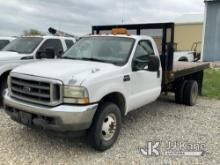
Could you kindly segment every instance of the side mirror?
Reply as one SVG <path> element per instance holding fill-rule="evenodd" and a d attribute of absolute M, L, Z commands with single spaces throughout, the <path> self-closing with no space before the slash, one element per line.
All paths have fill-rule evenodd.
<path fill-rule="evenodd" d="M 160 66 L 160 62 L 159 57 L 158 57 L 154 55 L 153 56 L 149 56 L 148 69 L 146 70 L 153 72 L 155 72 L 159 70 Z"/>
<path fill-rule="evenodd" d="M 55 49 L 53 48 L 46 48 L 45 52 L 46 56 L 46 58 L 50 59 L 54 59 L 55 57 Z"/>
<path fill-rule="evenodd" d="M 142 56 L 135 58 L 132 63 L 132 70 L 135 71 L 145 70 L 145 68 L 148 64 L 148 59 L 144 59 L 140 57 Z"/>
<path fill-rule="evenodd" d="M 160 62 L 159 57 L 158 57 L 154 55 L 153 55 L 146 56 L 146 59 L 140 59 L 140 57 L 135 59 L 134 60 L 132 66 L 132 70 L 135 71 L 144 70 L 154 72 L 158 71 L 160 67 Z"/>
<path fill-rule="evenodd" d="M 36 55 L 36 58 L 39 59 L 45 58 L 50 59 L 54 59 L 55 57 L 55 52 L 54 48 L 46 48 L 45 51 L 41 51 L 39 50 Z"/>

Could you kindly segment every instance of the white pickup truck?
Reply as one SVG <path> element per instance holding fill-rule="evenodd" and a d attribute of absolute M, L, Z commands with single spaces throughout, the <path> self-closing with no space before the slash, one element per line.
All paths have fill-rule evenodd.
<path fill-rule="evenodd" d="M 177 48 L 177 43 L 174 45 L 176 46 L 174 46 L 176 50 L 174 52 L 174 56 L 173 58 L 175 62 L 177 61 L 190 62 L 194 62 L 199 61 L 201 57 L 201 53 L 197 52 L 197 49 L 200 44 L 201 46 L 201 42 L 194 42 L 192 45 L 191 50 L 185 51 L 178 51 Z"/>
<path fill-rule="evenodd" d="M 92 35 L 81 39 L 61 57 L 63 59 L 46 60 L 25 65 L 18 67 L 11 72 L 8 81 L 8 88 L 5 92 L 4 97 L 4 110 L 12 119 L 20 123 L 31 126 L 36 126 L 48 129 L 65 132 L 72 131 L 77 133 L 86 132 L 92 145 L 95 149 L 103 151 L 111 147 L 114 143 L 119 135 L 121 124 L 121 118 L 136 109 L 154 101 L 160 96 L 161 91 L 171 91 L 176 93 L 176 99 L 178 103 L 189 105 L 194 105 L 201 87 L 203 69 L 208 66 L 204 64 L 192 64 L 181 69 L 173 69 L 172 73 L 167 70 L 168 66 L 167 60 L 160 61 L 160 56 L 154 41 L 150 36 L 132 35 L 128 35 L 125 29 L 114 29 L 113 34 L 105 35 Z M 173 24 L 162 24 L 159 26 L 153 23 L 153 27 L 171 28 L 173 30 Z M 98 27 L 97 33 L 103 28 Z M 125 28 L 134 27 L 124 25 Z M 145 24 L 142 28 L 149 27 Z"/>
<path fill-rule="evenodd" d="M 195 53 L 197 52 L 191 51 L 175 51 L 174 54 L 174 61 L 178 61 L 189 62 L 194 62 L 195 60 Z"/>
<path fill-rule="evenodd" d="M 32 62 L 42 58 L 52 58 L 54 57 L 49 57 L 52 52 L 55 51 L 55 55 L 58 56 L 62 55 L 63 53 L 75 43 L 75 39 L 70 37 L 52 36 L 31 36 L 27 37 L 20 37 L 16 39 L 10 43 L 1 51 L 0 52 L 0 103 L 2 100 L 2 93 L 6 87 L 7 78 L 10 71 L 19 65 Z"/>

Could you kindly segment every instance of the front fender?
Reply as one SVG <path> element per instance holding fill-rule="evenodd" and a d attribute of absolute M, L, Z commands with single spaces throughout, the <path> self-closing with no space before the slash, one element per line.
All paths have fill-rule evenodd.
<path fill-rule="evenodd" d="M 1 65 L 0 68 L 0 76 L 6 72 L 10 71 L 16 67 L 20 65 L 19 64 L 13 63 L 14 64 L 9 64 Z"/>
<path fill-rule="evenodd" d="M 94 87 L 88 89 L 89 92 L 90 102 L 98 102 L 103 98 L 108 95 L 112 93 L 116 93 L 115 92 L 122 94 L 120 95 L 123 95 L 125 102 L 125 109 L 127 112 L 127 105 L 126 100 L 127 100 L 126 96 L 128 96 L 128 92 L 129 92 L 125 85 L 124 85 L 117 83 L 109 83 L 111 84 L 106 83 L 105 85 Z"/>
<path fill-rule="evenodd" d="M 5 73 L 5 72 L 10 71 L 19 66 L 23 64 L 24 64 L 34 61 L 32 60 L 20 60 L 15 62 L 5 61 L 0 61 L 0 76 Z"/>

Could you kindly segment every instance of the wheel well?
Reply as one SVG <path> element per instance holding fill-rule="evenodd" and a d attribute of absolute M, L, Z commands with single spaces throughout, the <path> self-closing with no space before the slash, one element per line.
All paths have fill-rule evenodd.
<path fill-rule="evenodd" d="M 186 57 L 182 57 L 177 61 L 184 61 L 188 62 L 188 59 Z"/>
<path fill-rule="evenodd" d="M 101 99 L 100 104 L 102 104 L 104 102 L 111 102 L 116 104 L 119 108 L 123 117 L 125 114 L 126 104 L 124 96 L 122 94 L 118 92 L 113 92 L 115 93 L 111 93 L 105 96 Z"/>
<path fill-rule="evenodd" d="M 0 84 L 2 84 L 2 82 L 5 78 L 7 81 L 8 74 L 9 76 L 10 71 L 8 71 L 4 72 L 1 76 L 0 74 Z"/>

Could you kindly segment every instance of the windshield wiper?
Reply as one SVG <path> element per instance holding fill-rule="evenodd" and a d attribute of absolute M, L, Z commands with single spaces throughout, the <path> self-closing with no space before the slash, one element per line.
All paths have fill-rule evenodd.
<path fill-rule="evenodd" d="M 13 52 L 17 52 L 20 53 L 18 51 L 14 50 L 7 50 L 5 51 Z"/>
<path fill-rule="evenodd" d="M 116 62 L 112 61 L 108 61 L 94 58 L 88 58 L 84 57 L 82 58 L 70 57 L 64 56 L 66 57 L 62 57 L 62 59 L 66 59 L 77 60 L 93 61 L 97 62 L 110 63 L 116 65 L 117 65 Z"/>
<path fill-rule="evenodd" d="M 66 59 L 77 60 L 81 60 L 79 58 L 71 57 L 63 56 L 65 57 L 61 57 L 61 59 Z"/>
<path fill-rule="evenodd" d="M 109 63 L 109 62 L 104 60 L 93 58 L 80 58 L 80 60 L 93 61 L 100 62 Z"/>
<path fill-rule="evenodd" d="M 81 60 L 93 61 L 98 62 L 107 63 L 112 64 L 117 66 L 120 65 L 121 62 L 113 61 L 108 60 L 104 60 L 93 58 L 81 58 Z"/>

